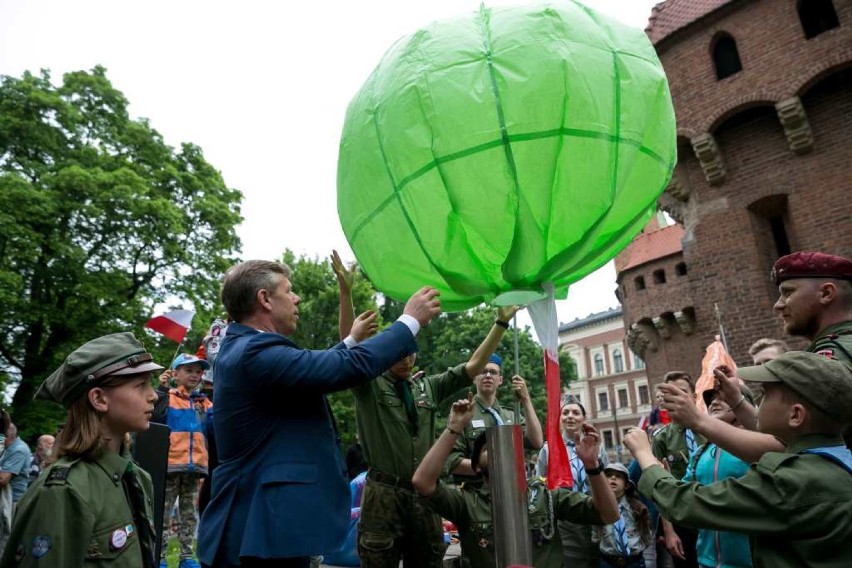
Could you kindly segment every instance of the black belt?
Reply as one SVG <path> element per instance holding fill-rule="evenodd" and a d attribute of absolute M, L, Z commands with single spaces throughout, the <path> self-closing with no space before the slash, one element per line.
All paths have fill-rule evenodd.
<path fill-rule="evenodd" d="M 403 478 L 387 474 L 373 469 L 368 469 L 367 478 L 376 482 L 382 484 L 405 489 L 410 491 L 414 491 L 414 489 L 410 479 Z"/>
<path fill-rule="evenodd" d="M 627 566 L 630 561 L 635 561 L 643 556 L 639 554 L 628 556 L 612 555 L 601 553 L 601 558 L 613 566 L 622 568 Z"/>

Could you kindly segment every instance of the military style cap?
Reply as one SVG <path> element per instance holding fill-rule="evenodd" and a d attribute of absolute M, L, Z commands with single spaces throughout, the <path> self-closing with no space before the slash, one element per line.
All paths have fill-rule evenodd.
<path fill-rule="evenodd" d="M 738 369 L 738 375 L 746 381 L 765 382 L 781 382 L 793 390 L 815 407 L 842 424 L 852 421 L 852 368 L 837 360 L 819 354 L 798 351 L 785 353 L 780 357 L 761 365 Z"/>
<path fill-rule="evenodd" d="M 777 285 L 786 280 L 797 278 L 831 278 L 852 280 L 852 261 L 843 257 L 819 252 L 797 252 L 784 256 L 777 260 L 771 272 L 770 277 Z"/>
<path fill-rule="evenodd" d="M 194 355 L 188 354 L 181 354 L 176 357 L 172 363 L 171 368 L 176 369 L 181 366 L 196 363 L 200 365 L 203 370 L 208 370 L 210 367 L 209 363 L 204 359 L 202 359 Z"/>
<path fill-rule="evenodd" d="M 755 399 L 754 394 L 748 386 L 744 385 L 740 385 L 740 392 L 753 407 L 755 404 Z M 708 408 L 716 396 L 718 391 L 711 388 L 702 392 L 702 398 Z"/>
<path fill-rule="evenodd" d="M 104 336 L 88 342 L 70 354 L 59 368 L 44 381 L 36 393 L 35 398 L 54 401 L 68 407 L 84 393 L 97 386 L 107 377 L 127 375 L 159 370 L 165 368 L 152 361 L 152 357 L 132 333 L 124 332 Z"/>

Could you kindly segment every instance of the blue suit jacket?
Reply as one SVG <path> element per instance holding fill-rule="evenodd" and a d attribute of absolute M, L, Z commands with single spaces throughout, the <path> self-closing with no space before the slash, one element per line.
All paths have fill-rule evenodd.
<path fill-rule="evenodd" d="M 282 558 L 316 555 L 336 550 L 346 538 L 350 513 L 350 497 L 345 464 L 339 450 L 325 395 L 370 381 L 417 348 L 415 340 L 405 324 L 397 322 L 383 332 L 351 349 L 338 347 L 324 351 L 303 350 L 281 334 L 261 332 L 240 324 L 230 324 L 215 365 L 216 403 L 213 410 L 219 462 L 213 477 L 212 497 L 198 528 L 198 556 L 204 564 L 218 567 L 239 565 L 241 557 Z"/>

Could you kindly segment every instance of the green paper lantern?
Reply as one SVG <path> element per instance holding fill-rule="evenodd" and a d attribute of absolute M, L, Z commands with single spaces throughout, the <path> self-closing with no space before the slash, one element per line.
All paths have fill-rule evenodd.
<path fill-rule="evenodd" d="M 527 303 L 543 297 L 542 284 L 552 281 L 557 299 L 566 297 L 568 286 L 609 261 L 640 231 L 655 210 L 657 198 L 666 187 L 677 159 L 675 119 L 664 71 L 645 33 L 603 16 L 575 1 L 487 9 L 458 19 L 436 22 L 394 43 L 348 107 L 340 147 L 338 171 L 338 210 L 343 230 L 362 268 L 381 292 L 401 301 L 425 284 L 440 289 L 443 308 L 450 311 L 487 303 Z"/>

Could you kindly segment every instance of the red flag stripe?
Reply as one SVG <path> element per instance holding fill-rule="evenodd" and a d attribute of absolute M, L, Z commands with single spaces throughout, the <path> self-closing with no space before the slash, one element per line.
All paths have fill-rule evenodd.
<path fill-rule="evenodd" d="M 546 387 L 547 395 L 547 413 L 546 436 L 548 443 L 547 487 L 551 489 L 558 487 L 573 487 L 573 480 L 567 450 L 562 442 L 561 425 L 561 386 L 558 360 L 549 349 L 545 349 L 544 354 Z"/>

